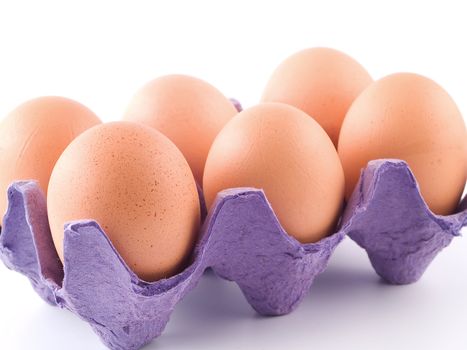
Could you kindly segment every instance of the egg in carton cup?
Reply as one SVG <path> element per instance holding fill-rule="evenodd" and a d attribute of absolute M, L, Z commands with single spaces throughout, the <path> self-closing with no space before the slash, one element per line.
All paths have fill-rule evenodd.
<path fill-rule="evenodd" d="M 84 220 L 68 223 L 65 229 L 64 253 L 65 261 L 62 265 L 55 249 L 48 224 L 46 202 L 43 193 L 34 181 L 15 182 L 8 190 L 9 208 L 4 218 L 0 241 L 0 255 L 6 266 L 27 276 L 38 294 L 50 304 L 68 309 L 90 324 L 106 346 L 112 349 L 139 349 L 162 333 L 176 304 L 197 284 L 204 270 L 210 267 L 221 277 L 237 283 L 252 307 L 261 315 L 282 315 L 293 311 L 308 293 L 316 276 L 323 272 L 336 246 L 348 235 L 367 251 L 371 262 L 377 273 L 389 283 L 402 284 L 417 281 L 438 252 L 445 248 L 467 223 L 467 199 L 463 200 L 457 213 L 449 216 L 434 215 L 428 208 L 420 195 L 417 183 L 406 163 L 398 160 L 377 160 L 369 163 L 361 175 L 360 181 L 344 211 L 338 231 L 314 243 L 300 243 L 284 231 L 262 190 L 250 188 L 229 189 L 219 193 L 212 209 L 205 220 L 190 264 L 181 272 L 169 278 L 149 283 L 138 278 L 125 263 L 96 221 Z"/>

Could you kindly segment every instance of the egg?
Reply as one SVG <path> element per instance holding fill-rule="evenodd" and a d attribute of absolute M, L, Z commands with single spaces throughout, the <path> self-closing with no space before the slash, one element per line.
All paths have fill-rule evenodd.
<path fill-rule="evenodd" d="M 7 189 L 12 182 L 19 180 L 37 180 L 41 189 L 46 193 L 50 175 L 55 164 L 61 153 L 72 140 L 85 130 L 100 123 L 99 119 L 91 110 L 79 103 L 63 97 L 47 96 L 30 100 L 20 105 L 5 117 L 0 124 L 0 216 L 6 212 L 7 206 Z"/>
<path fill-rule="evenodd" d="M 47 201 L 49 220 L 54 243 L 60 258 L 64 259 L 63 246 L 65 222 L 83 219 L 92 219 L 97 221 L 126 263 L 142 280 L 153 281 L 170 276 L 180 271 L 190 255 L 196 238 L 200 222 L 200 206 L 196 184 L 190 169 L 182 154 L 170 140 L 158 131 L 140 124 L 120 121 L 104 124 L 91 128 L 79 136 L 66 148 L 53 169 L 48 190 L 49 194 Z"/>
<path fill-rule="evenodd" d="M 356 97 L 373 81 L 370 75 L 359 63 L 349 56 L 339 51 L 328 48 L 309 48 L 294 54 L 281 63 L 273 73 L 263 92 L 262 102 L 280 102 L 292 105 L 302 110 L 315 119 L 326 131 L 336 147 L 342 122 L 348 109 Z"/>
<path fill-rule="evenodd" d="M 203 80 L 185 75 L 168 75 L 156 79 L 146 84 L 133 98 L 128 107 L 124 116 L 124 120 L 139 122 L 154 128 L 160 131 L 175 143 L 182 152 L 187 160 L 197 181 L 201 185 L 206 158 L 213 140 L 222 128 L 237 112 L 235 105 L 217 89 Z"/>
<path fill-rule="evenodd" d="M 338 152 L 343 165 L 346 181 L 346 197 L 349 198 L 358 180 L 361 169 L 365 167 L 368 161 L 381 158 L 394 158 L 406 161 L 414 174 L 422 195 L 430 209 L 435 213 L 445 215 L 452 213 L 457 207 L 466 182 L 467 170 L 467 141 L 465 124 L 460 112 L 455 103 L 445 90 L 432 80 L 416 74 L 406 73 L 397 73 L 385 77 L 369 86 L 353 103 L 346 116 L 341 130 L 338 147 Z"/>
<path fill-rule="evenodd" d="M 284 229 L 292 236 L 304 243 L 315 242 L 327 235 L 333 230 L 341 210 L 344 192 L 344 174 L 336 150 L 331 140 L 319 124 L 302 111 L 294 107 L 278 103 L 263 103 L 245 110 L 232 118 L 217 136 L 209 152 L 204 173 L 204 192 L 208 207 L 212 206 L 218 192 L 225 189 L 240 187 L 251 187 L 263 189 L 267 198 Z"/>

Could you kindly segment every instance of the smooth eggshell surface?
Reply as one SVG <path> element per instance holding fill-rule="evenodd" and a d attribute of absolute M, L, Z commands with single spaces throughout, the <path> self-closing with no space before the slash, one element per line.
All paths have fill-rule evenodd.
<path fill-rule="evenodd" d="M 5 213 L 7 206 L 7 188 L 13 181 L 22 180 L 36 180 L 46 195 L 50 175 L 55 164 L 61 153 L 74 138 L 87 129 L 100 123 L 99 119 L 91 110 L 79 103 L 63 97 L 47 96 L 30 100 L 20 105 L 7 116 L 0 124 L 0 218 Z"/>
<path fill-rule="evenodd" d="M 224 189 L 239 187 L 252 187 L 263 189 L 282 225 L 287 232 L 302 242 L 315 242 L 331 232 L 340 213 L 344 192 L 344 174 L 337 153 L 329 137 L 316 121 L 297 108 L 280 103 L 265 103 L 245 110 L 233 118 L 217 136 L 209 153 L 204 174 L 204 191 L 208 207 L 212 205 L 217 193 Z"/>
<path fill-rule="evenodd" d="M 191 252 L 198 232 L 200 220 L 200 206 L 196 184 L 190 169 L 182 154 L 172 142 L 158 131 L 140 124 L 125 122 L 113 122 L 92 128 L 81 135 L 70 144 L 59 159 L 51 176 L 47 204 L 52 235 L 59 255 L 63 262 L 64 224 L 70 221 L 82 219 L 92 219 L 97 221 L 128 265 L 140 278 L 150 281 L 170 276 L 178 272 L 183 266 Z"/>
<path fill-rule="evenodd" d="M 465 124 L 458 108 L 448 93 L 432 80 L 419 75 L 408 73 L 398 73 L 386 77 L 370 85 L 355 101 L 346 115 L 339 139 L 338 152 L 342 162 L 346 178 L 346 197 L 349 198 L 358 180 L 361 171 L 371 159 L 392 158 L 405 160 L 409 165 L 417 180 L 423 197 L 432 211 L 441 215 L 447 215 L 454 212 L 459 202 L 466 182 L 467 170 L 467 139 Z"/>
<path fill-rule="evenodd" d="M 216 88 L 204 81 L 193 77 L 182 75 L 167 75 L 154 80 L 146 84 L 133 98 L 124 116 L 125 120 L 143 123 L 158 130 L 172 140 L 183 153 L 189 164 L 198 183 L 202 186 L 202 179 L 206 158 L 213 140 L 222 128 L 237 112 L 235 106 Z"/>
<path fill-rule="evenodd" d="M 373 80 L 366 70 L 355 60 L 342 52 L 328 48 L 309 48 L 294 54 L 281 63 L 274 72 L 265 88 L 262 98 L 262 102 L 280 102 L 292 105 L 302 110 L 315 119 L 329 135 L 336 147 L 342 122 L 349 107 L 354 100 Z"/>

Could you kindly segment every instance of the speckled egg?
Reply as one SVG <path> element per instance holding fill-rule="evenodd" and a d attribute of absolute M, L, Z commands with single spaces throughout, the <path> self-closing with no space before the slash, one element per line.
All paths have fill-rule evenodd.
<path fill-rule="evenodd" d="M 188 164 L 179 150 L 169 139 L 159 132 L 143 125 L 129 122 L 114 122 L 93 127 L 82 134 L 71 143 L 62 154 L 53 170 L 48 190 L 49 194 L 47 202 L 50 226 L 59 257 L 66 260 L 63 253 L 64 224 L 70 221 L 84 219 L 95 219 L 104 230 L 115 247 L 129 267 L 142 279 L 152 281 L 171 276 L 182 269 L 193 248 L 196 239 L 200 221 L 200 206 L 196 184 Z"/>

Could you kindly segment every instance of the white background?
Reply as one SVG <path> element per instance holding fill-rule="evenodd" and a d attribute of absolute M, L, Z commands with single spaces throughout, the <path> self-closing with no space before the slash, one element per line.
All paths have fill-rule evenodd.
<path fill-rule="evenodd" d="M 236 97 L 248 107 L 256 103 L 269 76 L 280 61 L 297 50 L 313 46 L 330 46 L 348 53 L 364 65 L 375 79 L 396 71 L 412 71 L 429 76 L 444 86 L 458 104 L 463 114 L 467 116 L 467 21 L 463 1 L 443 1 L 433 6 L 427 1 L 388 1 L 385 6 L 377 2 L 349 1 L 336 2 L 330 1 L 233 1 L 80 1 L 0 1 L 0 116 L 5 115 L 18 104 L 30 98 L 42 95 L 62 95 L 78 100 L 92 109 L 105 121 L 119 119 L 132 94 L 145 82 L 162 74 L 183 73 L 194 75 L 209 81 L 229 96 Z M 146 349 L 425 349 L 467 350 L 467 244 L 464 238 L 458 238 L 438 257 L 421 280 L 414 285 L 394 287 L 383 284 L 372 270 L 364 252 L 348 239 L 337 249 L 326 272 L 318 278 L 309 295 L 297 311 L 290 315 L 276 318 L 261 318 L 252 311 L 235 285 L 208 274 L 177 308 L 164 334 Z M 24 277 L 10 271 L 0 265 L 0 349 L 104 349 L 87 325 L 68 312 L 47 306 L 35 294 Z"/>

